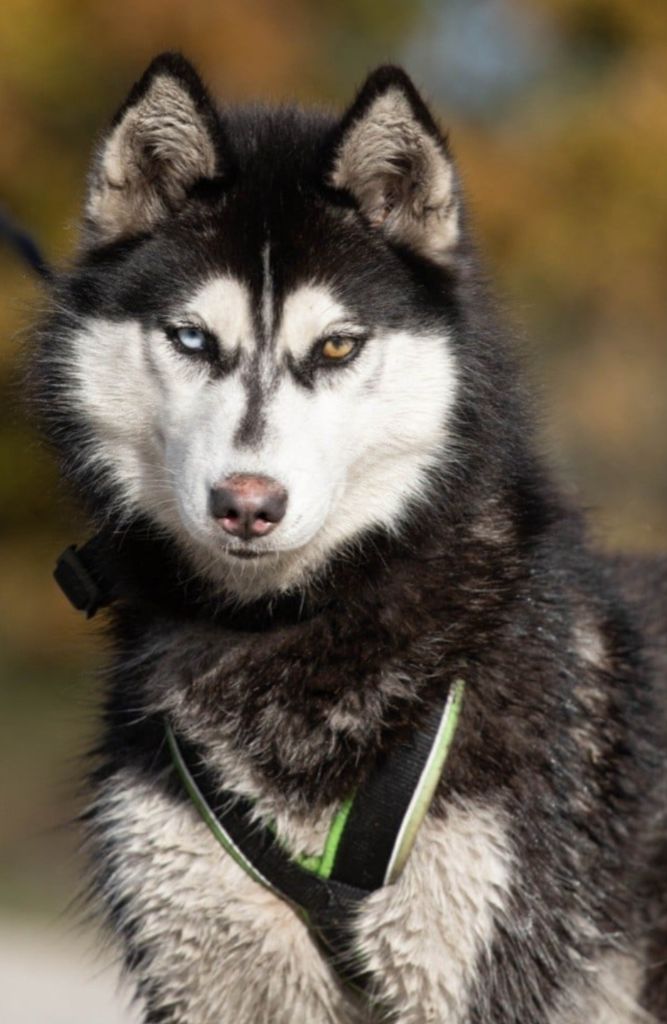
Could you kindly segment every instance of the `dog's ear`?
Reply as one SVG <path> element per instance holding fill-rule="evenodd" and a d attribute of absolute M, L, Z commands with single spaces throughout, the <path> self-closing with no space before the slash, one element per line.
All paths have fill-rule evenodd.
<path fill-rule="evenodd" d="M 382 66 L 370 75 L 334 133 L 327 161 L 327 184 L 351 194 L 361 212 L 371 226 L 384 232 L 390 240 L 409 247 L 429 259 L 442 264 L 447 263 L 458 238 L 458 208 L 456 180 L 445 137 L 440 132 L 430 112 L 407 74 L 398 67 Z"/>
<path fill-rule="evenodd" d="M 86 207 L 86 224 L 89 240 L 98 245 L 149 231 L 182 205 L 189 189 L 200 180 L 214 178 L 220 174 L 222 129 L 214 106 L 195 69 L 179 54 L 167 53 L 155 58 L 121 107 L 100 147 L 91 174 Z"/>

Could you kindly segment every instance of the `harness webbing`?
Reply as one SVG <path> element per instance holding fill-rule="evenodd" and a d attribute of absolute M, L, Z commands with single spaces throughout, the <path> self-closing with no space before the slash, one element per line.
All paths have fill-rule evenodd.
<path fill-rule="evenodd" d="M 290 903 L 312 932 L 340 978 L 356 988 L 366 990 L 372 978 L 355 948 L 354 926 L 356 914 L 363 900 L 373 891 L 397 880 L 406 862 L 441 775 L 454 736 L 464 691 L 463 680 L 454 681 L 443 703 L 435 709 L 423 727 L 378 762 L 360 788 L 343 803 L 334 817 L 321 856 L 291 859 L 270 827 L 257 822 L 251 802 L 221 787 L 204 764 L 202 753 L 185 739 L 177 737 L 169 723 L 165 725 L 167 741 L 174 764 L 185 789 L 205 823 L 225 850 L 253 880 Z"/>

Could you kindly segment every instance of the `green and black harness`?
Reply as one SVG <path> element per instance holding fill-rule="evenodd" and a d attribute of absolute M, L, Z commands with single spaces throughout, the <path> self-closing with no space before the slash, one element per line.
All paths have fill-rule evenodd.
<path fill-rule="evenodd" d="M 322 951 L 342 980 L 357 990 L 368 992 L 372 977 L 355 947 L 355 920 L 362 903 L 372 892 L 395 883 L 401 874 L 438 785 L 457 726 L 464 692 L 464 681 L 456 679 L 423 724 L 377 761 L 361 785 L 345 799 L 333 816 L 321 856 L 292 857 L 286 851 L 274 829 L 258 821 L 252 802 L 220 786 L 220 779 L 210 771 L 201 752 L 165 722 L 166 739 L 173 764 L 187 795 L 220 845 L 253 880 L 290 904 L 309 928 Z M 90 615 L 113 600 L 115 595 L 96 566 L 94 540 L 82 549 L 70 548 L 62 555 L 55 573 L 57 582 L 73 605 Z"/>

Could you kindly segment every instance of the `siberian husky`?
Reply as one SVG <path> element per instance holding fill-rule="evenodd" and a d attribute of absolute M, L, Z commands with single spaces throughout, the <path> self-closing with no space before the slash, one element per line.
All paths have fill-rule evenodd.
<path fill-rule="evenodd" d="M 86 826 L 92 893 L 120 945 L 148 1024 L 286 1024 L 394 1020 L 407 1024 L 634 1024 L 667 1021 L 666 793 L 667 561 L 603 557 L 591 548 L 580 516 L 560 494 L 537 444 L 531 405 L 475 255 L 450 146 L 407 74 L 392 66 L 373 72 L 343 117 L 294 107 L 218 108 L 186 60 L 168 53 L 151 63 L 101 140 L 90 174 L 80 249 L 52 286 L 52 310 L 37 332 L 32 372 L 36 406 L 63 468 L 97 529 L 92 549 L 64 559 L 82 608 L 107 603 L 112 656 Z M 404 752 L 425 734 L 448 698 L 448 748 L 430 746 L 416 781 L 407 786 L 413 817 L 400 871 L 388 867 L 379 884 L 364 883 L 410 758 Z M 357 895 L 318 934 L 307 900 L 330 893 L 322 851 L 345 835 L 349 807 L 360 792 L 368 810 L 358 814 L 348 889 Z M 291 898 L 253 861 L 252 845 L 302 878 L 305 899 Z M 246 850 L 224 824 L 230 808 L 245 829 Z M 384 765 L 388 788 L 368 794 L 369 782 Z M 449 699 L 456 686 L 460 705 L 454 720 Z"/>

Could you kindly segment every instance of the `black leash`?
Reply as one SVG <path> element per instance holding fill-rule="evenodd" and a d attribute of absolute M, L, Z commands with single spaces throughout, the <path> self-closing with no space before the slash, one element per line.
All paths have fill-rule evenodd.
<path fill-rule="evenodd" d="M 52 272 L 39 247 L 30 234 L 16 224 L 7 213 L 0 209 L 0 235 L 17 253 L 26 264 L 44 281 L 50 281 L 52 277 Z"/>

